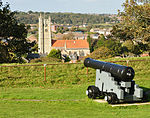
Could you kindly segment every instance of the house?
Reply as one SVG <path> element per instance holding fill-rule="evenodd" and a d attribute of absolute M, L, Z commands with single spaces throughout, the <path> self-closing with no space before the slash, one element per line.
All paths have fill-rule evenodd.
<path fill-rule="evenodd" d="M 147 53 L 144 53 L 139 56 L 143 57 L 147 57 L 150 56 L 150 55 L 147 51 Z"/>
<path fill-rule="evenodd" d="M 62 40 L 64 36 L 64 34 L 58 33 L 56 34 L 54 34 L 53 37 L 55 40 Z"/>
<path fill-rule="evenodd" d="M 87 37 L 88 35 L 81 32 L 72 32 L 73 36 L 74 34 L 74 39 L 79 40 L 83 40 L 87 39 Z"/>
<path fill-rule="evenodd" d="M 98 39 L 99 38 L 99 34 L 92 34 L 89 36 L 93 39 Z"/>
<path fill-rule="evenodd" d="M 60 26 L 57 25 L 51 25 L 51 31 L 53 32 L 57 32 L 57 28 Z"/>
<path fill-rule="evenodd" d="M 87 39 L 88 34 L 84 34 L 81 32 L 66 32 L 62 34 L 60 33 L 54 34 L 54 37 L 53 38 L 57 40 L 63 40 L 64 37 L 70 34 L 73 36 L 73 40 L 83 40 Z"/>
<path fill-rule="evenodd" d="M 102 34 L 105 36 L 112 34 L 110 33 L 111 29 L 112 28 L 108 29 L 102 29 L 98 28 L 94 28 L 90 30 L 90 32 Z"/>
<path fill-rule="evenodd" d="M 30 42 L 35 42 L 33 41 L 37 42 L 37 37 L 34 35 L 29 35 L 31 36 L 27 37 L 27 40 Z"/>

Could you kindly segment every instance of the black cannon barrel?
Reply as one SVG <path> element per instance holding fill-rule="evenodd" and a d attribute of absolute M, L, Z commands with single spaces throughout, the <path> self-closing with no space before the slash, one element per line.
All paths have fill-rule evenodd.
<path fill-rule="evenodd" d="M 133 80 L 135 74 L 133 69 L 134 68 L 125 66 L 112 63 L 99 61 L 89 58 L 87 58 L 84 60 L 84 64 L 86 67 L 90 67 L 96 69 L 101 69 L 99 70 L 111 73 L 112 76 L 116 78 L 115 79 L 122 81 L 129 81 Z"/>

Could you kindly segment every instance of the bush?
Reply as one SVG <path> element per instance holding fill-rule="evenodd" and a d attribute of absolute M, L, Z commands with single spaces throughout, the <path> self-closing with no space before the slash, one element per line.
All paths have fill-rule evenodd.
<path fill-rule="evenodd" d="M 52 49 L 48 55 L 48 57 L 57 58 L 57 59 L 61 59 L 61 51 L 60 50 Z"/>
<path fill-rule="evenodd" d="M 97 49 L 88 56 L 89 57 L 95 59 L 103 59 L 112 57 L 112 51 L 105 47 L 101 47 Z"/>
<path fill-rule="evenodd" d="M 61 59 L 54 58 L 50 57 L 43 57 L 39 58 L 33 59 L 29 62 L 32 63 L 37 63 L 42 62 L 46 63 L 55 62 L 61 62 Z"/>
<path fill-rule="evenodd" d="M 68 62 L 72 60 L 68 57 L 68 56 L 65 58 L 65 62 Z"/>

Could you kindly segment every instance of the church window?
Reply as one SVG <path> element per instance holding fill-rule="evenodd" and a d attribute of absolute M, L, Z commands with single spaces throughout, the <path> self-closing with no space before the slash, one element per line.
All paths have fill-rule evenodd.
<path fill-rule="evenodd" d="M 48 29 L 45 29 L 45 32 L 48 32 Z"/>

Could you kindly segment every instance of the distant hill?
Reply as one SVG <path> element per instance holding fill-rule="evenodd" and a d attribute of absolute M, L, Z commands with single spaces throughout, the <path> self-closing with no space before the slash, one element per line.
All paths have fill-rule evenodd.
<path fill-rule="evenodd" d="M 37 24 L 38 22 L 38 18 L 40 14 L 40 13 L 44 15 L 45 13 L 45 17 L 51 16 L 52 22 L 58 24 L 66 24 L 81 25 L 85 23 L 90 24 L 99 24 L 109 22 L 109 23 L 113 22 L 117 22 L 117 19 L 115 17 L 111 17 L 115 15 L 103 14 L 88 14 L 72 13 L 55 13 L 45 12 L 47 13 L 39 12 L 34 12 L 30 11 L 28 12 L 17 12 L 16 17 L 19 21 L 19 22 L 27 24 Z"/>

